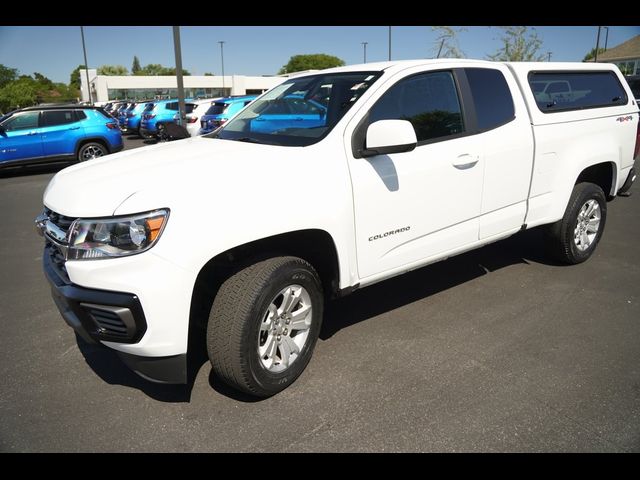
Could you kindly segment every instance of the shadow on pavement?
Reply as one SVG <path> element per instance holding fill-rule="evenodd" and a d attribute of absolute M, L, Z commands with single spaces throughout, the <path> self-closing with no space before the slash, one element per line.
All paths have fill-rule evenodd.
<path fill-rule="evenodd" d="M 177 403 L 189 401 L 193 382 L 186 385 L 171 385 L 154 383 L 141 378 L 127 367 L 118 357 L 115 351 L 102 346 L 87 343 L 80 337 L 76 336 L 78 347 L 88 365 L 102 380 L 111 385 L 121 385 L 138 389 L 152 398 L 160 401 Z"/>
<path fill-rule="evenodd" d="M 3 167 L 0 171 L 0 178 L 11 178 L 23 176 L 57 173 L 59 171 L 74 164 L 74 161 L 66 161 L 62 162 L 52 163 L 40 165 L 30 165 L 10 167 Z"/>
<path fill-rule="evenodd" d="M 320 340 L 327 340 L 340 330 L 392 310 L 465 283 L 479 277 L 508 266 L 518 264 L 529 264 L 529 261 L 550 265 L 561 265 L 549 259 L 545 252 L 544 232 L 538 228 L 516 234 L 512 237 L 419 269 L 379 283 L 355 292 L 354 294 L 327 304 L 320 336 Z"/>

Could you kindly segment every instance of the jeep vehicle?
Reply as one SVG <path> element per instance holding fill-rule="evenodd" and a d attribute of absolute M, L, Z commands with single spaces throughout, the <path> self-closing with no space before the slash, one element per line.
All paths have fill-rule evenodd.
<path fill-rule="evenodd" d="M 62 161 L 76 160 L 80 162 L 100 157 L 123 149 L 122 135 L 117 122 L 101 108 L 74 104 L 67 105 L 59 104 L 50 106 L 42 105 L 20 109 L 0 118 L 0 167 Z"/>
<path fill-rule="evenodd" d="M 62 318 L 82 337 L 117 351 L 127 366 L 149 380 L 170 383 L 186 382 L 189 338 L 204 338 L 214 373 L 231 386 L 261 398 L 275 394 L 294 382 L 309 363 L 321 326 L 325 301 L 540 225 L 547 231 L 549 253 L 569 265 L 583 262 L 592 255 L 605 230 L 608 200 L 628 190 L 635 179 L 634 160 L 639 151 L 639 109 L 616 65 L 585 63 L 506 63 L 445 59 L 375 63 L 335 68 L 289 78 L 250 103 L 221 127 L 206 135 L 135 150 L 61 170 L 44 191 L 44 211 L 35 221 L 45 238 L 43 265 Z M 323 106 L 314 121 L 261 121 L 286 98 Z M 566 82 L 579 95 L 558 103 L 536 97 L 532 83 Z"/>

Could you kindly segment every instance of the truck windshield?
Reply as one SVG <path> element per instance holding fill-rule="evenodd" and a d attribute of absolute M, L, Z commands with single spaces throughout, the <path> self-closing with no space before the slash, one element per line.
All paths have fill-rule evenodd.
<path fill-rule="evenodd" d="M 346 73 L 323 74 L 291 79 L 274 88 L 252 103 L 224 126 L 204 137 L 286 146 L 306 146 L 317 142 L 329 133 L 334 126 L 380 76 L 382 72 L 350 72 Z"/>

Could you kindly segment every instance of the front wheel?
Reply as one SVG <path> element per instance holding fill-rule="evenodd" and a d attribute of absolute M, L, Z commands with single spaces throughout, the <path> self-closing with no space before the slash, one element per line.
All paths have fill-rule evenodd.
<path fill-rule="evenodd" d="M 549 227 L 551 254 L 562 263 L 575 264 L 586 261 L 593 253 L 602 236 L 606 222 L 607 208 L 606 198 L 601 187 L 592 183 L 585 182 L 575 185 L 569 201 L 563 218 Z"/>
<path fill-rule="evenodd" d="M 323 296 L 321 283 L 315 269 L 304 260 L 294 257 L 275 257 L 252 265 L 229 277 L 221 286 L 213 303 L 207 327 L 207 350 L 215 373 L 226 383 L 233 387 L 258 397 L 268 397 L 284 389 L 296 380 L 305 369 L 311 357 L 321 327 L 323 311 Z"/>

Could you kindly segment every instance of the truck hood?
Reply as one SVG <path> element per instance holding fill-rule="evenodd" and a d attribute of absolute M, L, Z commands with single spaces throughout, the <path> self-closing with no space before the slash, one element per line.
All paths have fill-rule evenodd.
<path fill-rule="evenodd" d="M 253 144 L 243 142 L 195 137 L 194 138 L 135 149 L 74 165 L 59 172 L 50 182 L 45 191 L 43 199 L 45 205 L 52 210 L 69 217 L 96 217 L 113 215 L 124 201 L 139 192 L 153 193 L 158 197 L 169 199 L 179 191 L 184 195 L 191 189 L 204 189 L 215 192 L 215 187 L 246 176 L 248 172 L 265 169 L 265 162 L 292 156 L 290 151 L 298 148 Z M 272 163 L 269 170 L 277 170 Z M 167 205 L 158 205 L 153 208 L 159 208 Z"/>

